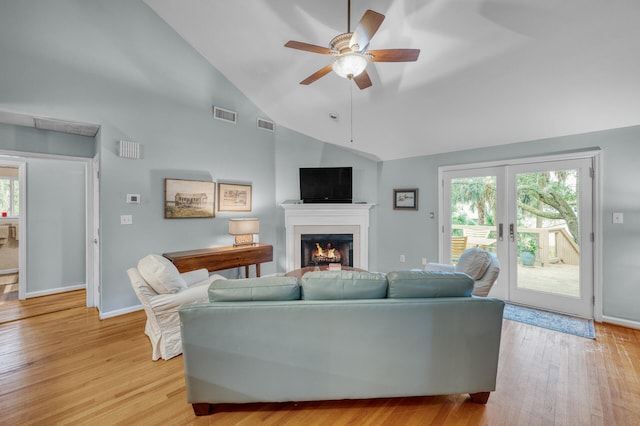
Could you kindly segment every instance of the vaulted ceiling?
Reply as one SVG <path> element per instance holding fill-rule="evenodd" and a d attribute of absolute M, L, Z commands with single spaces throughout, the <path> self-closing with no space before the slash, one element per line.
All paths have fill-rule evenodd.
<path fill-rule="evenodd" d="M 347 0 L 242 0 L 221 2 L 213 0 L 144 0 L 166 22 L 273 120 L 280 125 L 317 139 L 364 153 L 372 158 L 387 160 L 568 135 L 640 124 L 640 0 L 353 0 L 351 6 L 351 27 L 352 31 L 367 8 L 387 16 L 369 45 L 370 49 L 409 48 L 422 50 L 416 63 L 371 63 L 366 67 L 374 86 L 362 91 L 352 82 L 331 73 L 307 87 L 298 83 L 330 62 L 332 57 L 283 47 L 289 39 L 327 47 L 332 37 L 347 31 Z"/>

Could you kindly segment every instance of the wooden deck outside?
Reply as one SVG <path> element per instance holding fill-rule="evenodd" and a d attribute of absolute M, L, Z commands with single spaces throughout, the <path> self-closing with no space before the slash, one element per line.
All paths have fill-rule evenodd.
<path fill-rule="evenodd" d="M 579 297 L 579 265 L 570 265 L 558 263 L 559 264 L 550 264 L 544 267 L 539 266 L 527 267 L 518 264 L 518 286 L 523 288 L 568 296 Z"/>

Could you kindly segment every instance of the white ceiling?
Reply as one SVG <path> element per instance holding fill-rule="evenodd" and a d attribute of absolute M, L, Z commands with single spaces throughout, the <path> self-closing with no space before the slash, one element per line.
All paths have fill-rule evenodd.
<path fill-rule="evenodd" d="M 144 0 L 147 4 L 260 108 L 280 126 L 284 126 L 317 139 L 363 152 L 374 158 L 388 160 L 567 135 L 640 124 L 640 0 L 352 0 L 351 27 L 352 31 L 367 8 L 387 16 L 370 43 L 369 49 L 402 48 L 422 49 L 417 63 L 371 63 L 367 68 L 374 86 L 361 91 L 353 83 L 332 73 L 306 87 L 297 83 L 331 62 L 331 57 L 282 47 L 290 39 L 328 47 L 330 38 L 347 31 L 347 0 L 301 0 L 296 2 L 277 0 L 239 0 L 222 2 L 214 0 Z M 339 121 L 329 119 L 329 112 L 338 112 Z"/>

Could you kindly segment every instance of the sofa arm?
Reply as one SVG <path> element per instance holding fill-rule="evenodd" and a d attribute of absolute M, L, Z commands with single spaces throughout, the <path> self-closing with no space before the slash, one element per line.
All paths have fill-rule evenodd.
<path fill-rule="evenodd" d="M 436 271 L 451 272 L 455 272 L 455 265 L 436 263 L 428 263 L 425 267 L 425 271 Z"/>
<path fill-rule="evenodd" d="M 200 269 L 182 273 L 180 274 L 185 281 L 188 288 L 189 287 L 196 283 L 206 280 L 209 276 L 208 270 L 205 268 Z"/>

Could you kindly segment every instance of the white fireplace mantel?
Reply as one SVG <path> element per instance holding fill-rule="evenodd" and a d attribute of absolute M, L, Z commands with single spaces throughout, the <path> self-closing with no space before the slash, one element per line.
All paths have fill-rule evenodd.
<path fill-rule="evenodd" d="M 289 271 L 300 268 L 300 233 L 329 233 L 333 232 L 344 233 L 349 230 L 354 236 L 354 252 L 353 267 L 368 270 L 368 251 L 369 215 L 373 204 L 306 204 L 284 203 L 280 205 L 285 209 L 286 249 L 286 270 Z"/>

